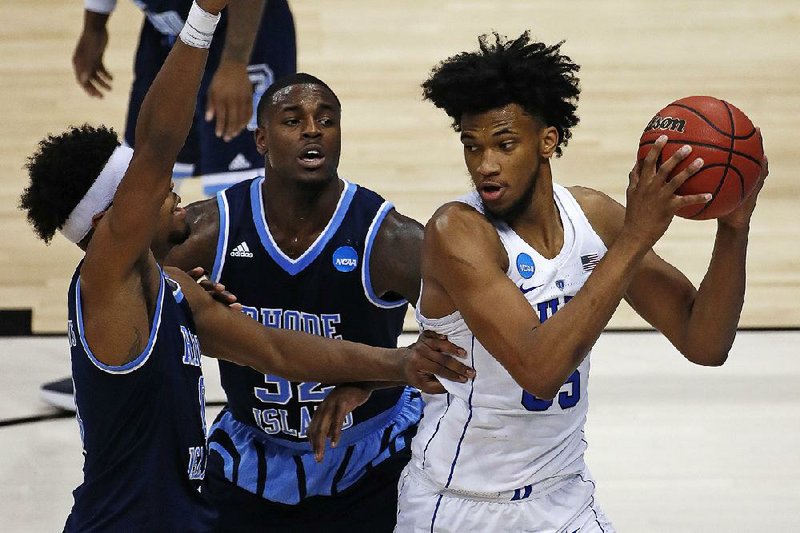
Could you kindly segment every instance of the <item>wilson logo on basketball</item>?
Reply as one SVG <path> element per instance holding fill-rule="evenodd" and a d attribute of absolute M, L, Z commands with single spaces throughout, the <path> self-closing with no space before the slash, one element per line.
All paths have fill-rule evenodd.
<path fill-rule="evenodd" d="M 686 121 L 681 119 L 670 117 L 662 117 L 659 115 L 655 115 L 645 128 L 644 132 L 658 129 L 659 130 L 667 130 L 671 131 L 684 132 Z"/>

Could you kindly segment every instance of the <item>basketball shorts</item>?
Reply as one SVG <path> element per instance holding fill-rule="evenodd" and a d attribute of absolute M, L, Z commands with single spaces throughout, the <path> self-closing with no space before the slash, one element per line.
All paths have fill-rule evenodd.
<path fill-rule="evenodd" d="M 489 498 L 452 492 L 437 485 L 417 467 L 410 464 L 402 472 L 398 487 L 397 533 L 426 532 L 442 533 L 476 531 L 510 531 L 548 533 L 614 533 L 614 529 L 594 499 L 594 483 L 587 470 L 546 493 L 533 495 L 530 490 L 518 489 L 496 498 Z"/>
<path fill-rule="evenodd" d="M 248 68 L 249 77 L 253 85 L 253 115 L 249 124 L 236 138 L 227 143 L 215 135 L 215 120 L 205 122 L 205 108 L 208 89 L 221 57 L 226 33 L 227 19 L 224 15 L 212 41 L 206 68 L 199 92 L 193 124 L 186 142 L 178 157 L 174 172 L 175 177 L 201 176 L 203 180 L 204 192 L 209 196 L 234 183 L 263 173 L 264 159 L 257 151 L 253 135 L 256 127 L 255 113 L 259 99 L 273 81 L 296 71 L 296 43 L 293 17 L 286 0 L 269 0 L 265 9 Z M 146 18 L 143 24 L 134 65 L 134 79 L 130 95 L 124 141 L 130 146 L 134 146 L 136 120 L 143 100 L 175 41 L 176 36 L 163 34 Z"/>
<path fill-rule="evenodd" d="M 410 459 L 410 445 L 422 411 L 422 399 L 417 391 L 407 388 L 393 408 L 344 432 L 337 448 L 327 448 L 322 463 L 316 463 L 309 445 L 301 449 L 282 445 L 269 438 L 260 431 L 239 422 L 226 410 L 221 413 L 211 430 L 207 471 L 203 491 L 219 514 L 219 531 L 247 531 L 263 529 L 265 523 L 270 524 L 270 531 L 292 531 L 293 524 L 303 531 L 354 531 L 358 524 L 369 523 L 371 531 L 393 531 L 397 506 L 397 485 L 400 473 Z M 370 427 L 360 436 L 361 426 Z"/>

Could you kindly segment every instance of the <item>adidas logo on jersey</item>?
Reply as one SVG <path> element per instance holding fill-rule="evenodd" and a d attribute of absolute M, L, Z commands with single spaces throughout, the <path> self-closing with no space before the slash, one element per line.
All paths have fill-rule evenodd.
<path fill-rule="evenodd" d="M 238 153 L 230 163 L 228 167 L 228 171 L 242 170 L 251 168 L 251 164 L 245 156 L 241 153 Z"/>
<path fill-rule="evenodd" d="M 244 241 L 231 251 L 229 255 L 232 257 L 241 257 L 252 258 L 254 254 L 249 250 L 248 244 Z"/>

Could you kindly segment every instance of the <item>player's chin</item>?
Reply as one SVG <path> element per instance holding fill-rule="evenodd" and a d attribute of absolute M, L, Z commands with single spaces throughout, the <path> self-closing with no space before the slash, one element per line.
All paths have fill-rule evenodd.
<path fill-rule="evenodd" d="M 172 231 L 170 232 L 169 237 L 169 242 L 173 245 L 177 245 L 181 244 L 187 240 L 191 234 L 191 230 L 189 224 L 182 218 L 180 222 L 176 224 Z"/>

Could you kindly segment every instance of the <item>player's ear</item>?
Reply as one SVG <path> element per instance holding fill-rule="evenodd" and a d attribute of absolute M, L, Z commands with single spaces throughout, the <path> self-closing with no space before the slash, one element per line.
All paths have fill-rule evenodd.
<path fill-rule="evenodd" d="M 559 134 L 557 128 L 549 126 L 542 129 L 540 133 L 540 144 L 539 142 L 540 155 L 544 158 L 551 158 L 555 152 L 556 147 L 558 146 L 559 138 Z"/>
<path fill-rule="evenodd" d="M 254 132 L 254 138 L 257 150 L 262 156 L 266 155 L 268 151 L 266 135 L 266 127 L 262 125 L 258 126 Z"/>

